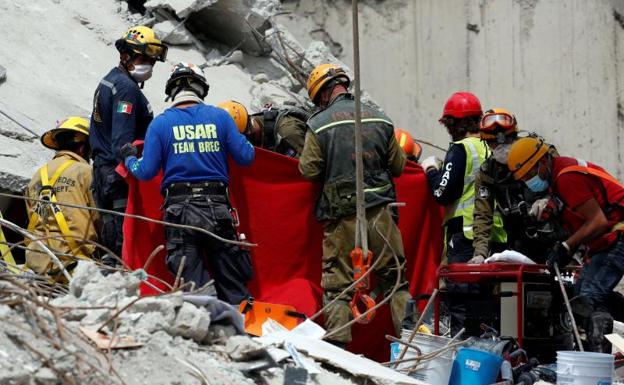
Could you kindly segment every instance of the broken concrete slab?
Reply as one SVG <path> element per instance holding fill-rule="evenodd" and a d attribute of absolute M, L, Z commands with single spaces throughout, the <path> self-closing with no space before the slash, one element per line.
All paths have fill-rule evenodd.
<path fill-rule="evenodd" d="M 176 316 L 171 326 L 168 330 L 169 333 L 174 336 L 180 336 L 191 339 L 197 342 L 201 342 L 205 340 L 208 335 L 210 326 L 210 314 L 205 309 L 197 307 L 185 301 L 182 306 L 178 311 Z"/>
<path fill-rule="evenodd" d="M 205 7 L 207 7 L 217 2 L 219 0 L 149 0 L 143 5 L 146 9 L 152 12 L 158 12 L 159 9 L 162 9 L 173 12 L 178 18 L 186 18 L 190 13 L 195 12 Z"/>
<path fill-rule="evenodd" d="M 230 357 L 235 361 L 248 361 L 266 355 L 266 350 L 265 346 L 247 336 L 235 336 L 230 338 L 229 338 L 226 344 L 226 351 Z"/>
<path fill-rule="evenodd" d="M 165 21 L 155 24 L 153 28 L 157 36 L 163 41 L 168 44 L 175 45 L 188 45 L 193 44 L 193 38 L 189 31 L 184 27 L 184 23 L 181 22 L 177 24 L 170 20 L 165 20 Z"/>
<path fill-rule="evenodd" d="M 395 371 L 367 358 L 359 356 L 344 350 L 322 340 L 305 336 L 295 332 L 280 332 L 258 338 L 260 342 L 266 345 L 282 345 L 286 343 L 290 343 L 298 350 L 317 360 L 324 362 L 329 365 L 346 371 L 357 377 L 367 377 L 374 381 L 387 382 L 398 384 L 428 385 L 423 382 L 410 377 Z"/>
<path fill-rule="evenodd" d="M 201 40 L 206 38 L 231 47 L 237 47 L 246 53 L 257 56 L 261 56 L 270 52 L 271 48 L 264 39 L 264 32 L 272 26 L 268 18 L 253 11 L 244 0 L 221 0 L 209 6 L 204 6 L 189 14 L 186 23 L 188 30 Z"/>

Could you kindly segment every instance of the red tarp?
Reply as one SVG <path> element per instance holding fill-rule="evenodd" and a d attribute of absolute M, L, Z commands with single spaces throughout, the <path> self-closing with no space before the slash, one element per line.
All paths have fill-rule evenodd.
<path fill-rule="evenodd" d="M 306 181 L 299 173 L 296 160 L 256 148 L 256 159 L 251 167 L 241 167 L 231 164 L 230 196 L 234 205 L 238 210 L 241 224 L 239 230 L 251 241 L 259 245 L 251 250 L 254 267 L 254 277 L 249 286 L 252 295 L 260 301 L 293 305 L 298 311 L 311 315 L 322 307 L 322 292 L 320 282 L 323 228 L 314 218 L 314 208 L 319 186 Z M 409 162 L 405 172 L 396 181 L 398 201 L 408 204 L 401 208 L 399 226 L 403 235 L 410 291 L 415 295 L 431 292 L 435 282 L 435 273 L 441 252 L 442 240 L 441 224 L 442 210 L 431 197 L 421 168 Z M 155 247 L 164 242 L 163 228 L 127 218 L 124 224 L 124 260 L 131 268 L 140 268 Z M 354 340 L 348 350 L 385 362 L 389 356 L 388 341 L 384 339 L 384 334 L 393 334 L 388 310 L 385 306 L 369 325 L 355 325 L 353 332 Z M 158 193 L 159 178 L 146 183 L 138 183 L 130 178 L 130 191 L 128 212 L 160 219 L 162 199 Z M 160 252 L 149 272 L 171 282 L 171 277 L 164 266 L 164 252 Z M 150 294 L 155 291 L 143 286 L 143 294 Z"/>

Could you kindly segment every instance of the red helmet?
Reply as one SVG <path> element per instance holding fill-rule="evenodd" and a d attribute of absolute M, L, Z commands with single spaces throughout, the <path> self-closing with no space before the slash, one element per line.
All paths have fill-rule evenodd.
<path fill-rule="evenodd" d="M 462 118 L 470 116 L 478 116 L 482 115 L 482 110 L 480 101 L 475 95 L 469 92 L 456 92 L 446 102 L 441 119 L 447 116 L 455 118 Z"/>

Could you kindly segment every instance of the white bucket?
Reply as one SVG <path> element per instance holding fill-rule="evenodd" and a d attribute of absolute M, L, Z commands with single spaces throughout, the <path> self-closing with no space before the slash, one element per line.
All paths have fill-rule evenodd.
<path fill-rule="evenodd" d="M 557 385 L 611 385 L 613 380 L 614 366 L 614 356 L 608 354 L 588 352 L 564 351 L 559 351 L 557 354 Z"/>
<path fill-rule="evenodd" d="M 448 385 L 451 374 L 454 358 L 456 351 L 453 349 L 445 352 L 434 358 L 426 361 L 417 366 L 417 371 L 410 374 L 411 377 L 425 382 L 431 385 Z M 422 354 L 424 354 L 436 351 L 448 344 L 450 340 L 449 338 L 432 335 L 417 333 L 411 343 L 417 346 L 421 349 Z M 410 348 L 406 352 L 404 358 L 412 358 L 419 355 L 414 349 Z M 399 363 L 397 369 L 411 368 L 415 361 Z M 411 331 L 409 330 L 402 330 L 402 341 L 408 341 Z M 405 345 L 400 345 L 401 351 Z"/>

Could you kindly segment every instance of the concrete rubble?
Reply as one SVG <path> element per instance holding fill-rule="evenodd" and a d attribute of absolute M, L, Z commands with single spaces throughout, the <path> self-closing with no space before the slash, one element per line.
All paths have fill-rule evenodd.
<path fill-rule="evenodd" d="M 286 27 L 275 21 L 275 15 L 283 11 L 283 4 L 277 0 L 150 0 L 142 4 L 113 0 L 91 3 L 75 0 L 36 2 L 17 0 L 0 5 L 0 34 L 13 44 L 0 46 L 0 57 L 4 58 L 0 72 L 0 83 L 4 67 L 12 78 L 0 84 L 0 148 L 0 189 L 19 193 L 39 166 L 51 157 L 52 153 L 43 148 L 35 137 L 54 126 L 56 121 L 70 115 L 87 116 L 91 113 L 93 92 L 99 81 L 117 62 L 117 54 L 113 43 L 130 25 L 143 24 L 153 27 L 170 48 L 166 63 L 156 65 L 152 79 L 145 83 L 144 91 L 156 115 L 168 107 L 163 92 L 170 66 L 182 60 L 202 66 L 211 88 L 205 102 L 214 104 L 231 98 L 244 104 L 254 113 L 267 104 L 280 105 L 287 102 L 302 105 L 308 104 L 304 81 L 312 67 L 323 62 L 341 63 L 322 41 L 301 44 Z M 16 114 L 26 117 L 29 131 L 13 121 Z M 30 25 L 31 34 L 22 34 L 18 25 Z M 12 53 L 12 45 L 25 48 L 19 56 Z M 146 9 L 146 14 L 133 13 L 128 9 Z M 27 141 L 15 139 L 15 134 L 29 136 Z M 32 36 L 37 36 L 35 48 Z M 66 39 L 71 35 L 71 45 Z"/>
<path fill-rule="evenodd" d="M 134 274 L 117 272 L 104 276 L 94 263 L 80 262 L 67 292 L 53 299 L 6 276 L 0 277 L 0 290 L 3 300 L 0 310 L 0 358 L 0 383 L 4 385 L 29 385 L 73 383 L 92 384 L 142 384 L 159 385 L 198 384 L 283 384 L 286 370 L 294 364 L 288 353 L 277 346 L 272 348 L 244 335 L 220 335 L 210 334 L 215 326 L 211 320 L 215 316 L 203 307 L 198 307 L 186 301 L 180 292 L 159 296 L 138 298 L 139 278 Z M 332 363 L 315 364 L 319 369 L 318 374 L 307 374 L 307 384 L 333 384 L 346 385 L 363 383 L 366 379 L 358 378 L 332 367 Z M 92 331 L 101 330 L 107 335 L 120 340 L 131 338 L 136 348 L 103 350 L 94 347 L 81 329 Z M 315 362 L 302 352 L 298 353 L 309 362 Z M 367 384 L 388 383 L 371 381 L 369 377 Z M 208 376 L 209 382 L 200 379 Z"/>

